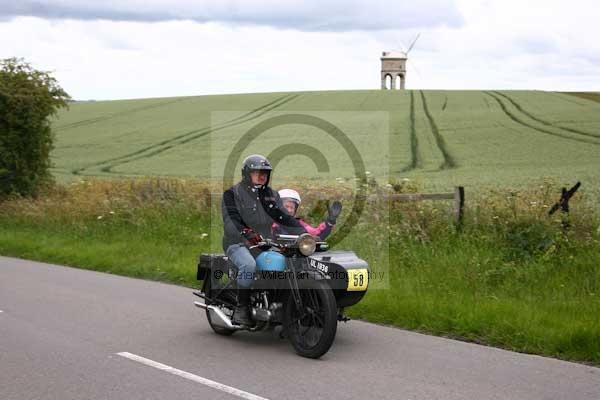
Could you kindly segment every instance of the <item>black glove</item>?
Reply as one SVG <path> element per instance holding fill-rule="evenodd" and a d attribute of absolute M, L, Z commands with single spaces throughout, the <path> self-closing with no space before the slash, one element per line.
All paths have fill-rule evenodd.
<path fill-rule="evenodd" d="M 242 235 L 251 246 L 257 244 L 263 240 L 262 236 L 261 235 L 250 228 L 244 228 L 241 233 Z"/>
<path fill-rule="evenodd" d="M 331 225 L 335 225 L 337 220 L 337 218 L 341 212 L 342 208 L 342 204 L 338 201 L 335 201 L 329 206 L 328 211 L 328 215 L 327 222 Z"/>

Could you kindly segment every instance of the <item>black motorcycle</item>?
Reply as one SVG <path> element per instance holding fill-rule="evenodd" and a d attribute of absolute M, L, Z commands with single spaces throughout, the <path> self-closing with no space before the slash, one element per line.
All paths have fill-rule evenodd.
<path fill-rule="evenodd" d="M 369 265 L 352 251 L 328 251 L 327 244 L 306 233 L 301 235 L 278 235 L 275 240 L 265 240 L 250 248 L 253 252 L 261 251 L 256 257 L 257 269 L 251 287 L 250 305 L 253 324 L 248 326 L 238 325 L 232 322 L 233 311 L 237 305 L 236 268 L 224 254 L 201 254 L 196 279 L 203 281 L 201 291 L 193 293 L 205 301 L 193 303 L 205 310 L 209 324 L 217 334 L 228 336 L 239 330 L 260 331 L 281 326 L 281 337 L 287 336 L 298 355 L 317 359 L 327 352 L 334 341 L 338 322 L 350 320 L 344 315 L 344 308 L 355 304 L 363 298 L 369 283 Z"/>

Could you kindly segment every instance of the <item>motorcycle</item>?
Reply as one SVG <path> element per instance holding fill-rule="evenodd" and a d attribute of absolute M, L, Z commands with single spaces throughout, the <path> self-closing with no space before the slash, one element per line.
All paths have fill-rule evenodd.
<path fill-rule="evenodd" d="M 260 252 L 256 257 L 257 270 L 254 275 L 251 287 L 250 304 L 252 324 L 248 326 L 238 325 L 232 322 L 233 311 L 238 304 L 236 282 L 236 268 L 224 254 L 200 254 L 196 278 L 202 282 L 201 290 L 193 293 L 205 302 L 194 301 L 195 305 L 205 311 L 209 325 L 219 335 L 228 336 L 240 330 L 255 332 L 281 327 L 280 337 L 287 337 L 297 354 L 310 358 L 319 358 L 329 350 L 335 338 L 338 320 L 346 322 L 350 319 L 344 315 L 344 309 L 357 303 L 364 297 L 369 285 L 369 265 L 352 251 L 330 251 L 326 242 L 305 233 L 301 235 L 277 235 L 274 240 L 265 239 L 249 249 Z"/>

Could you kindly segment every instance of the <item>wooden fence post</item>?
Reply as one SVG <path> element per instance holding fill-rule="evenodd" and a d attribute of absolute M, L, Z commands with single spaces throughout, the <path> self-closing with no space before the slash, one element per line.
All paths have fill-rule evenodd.
<path fill-rule="evenodd" d="M 464 187 L 460 186 L 455 187 L 454 198 L 454 211 L 457 224 L 461 226 L 463 221 L 464 207 L 465 198 Z"/>

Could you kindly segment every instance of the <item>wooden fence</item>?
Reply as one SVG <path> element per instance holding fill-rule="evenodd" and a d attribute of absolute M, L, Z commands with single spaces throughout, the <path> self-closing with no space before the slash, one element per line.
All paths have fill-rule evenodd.
<path fill-rule="evenodd" d="M 457 224 L 462 225 L 465 202 L 465 191 L 463 186 L 457 186 L 453 192 L 441 193 L 408 193 L 374 194 L 367 197 L 371 200 L 385 200 L 403 202 L 412 202 L 428 200 L 436 201 L 441 200 L 453 200 L 453 212 L 455 220 Z M 222 195 L 222 193 L 207 193 L 207 197 L 208 204 L 220 204 Z M 327 201 L 330 199 L 321 199 Z"/>
<path fill-rule="evenodd" d="M 384 197 L 391 201 L 411 202 L 427 200 L 431 200 L 435 201 L 440 200 L 453 200 L 453 214 L 458 225 L 462 224 L 464 212 L 465 200 L 465 191 L 463 186 L 455 187 L 454 192 L 440 193 L 418 193 L 396 194 L 389 194 Z M 379 196 L 380 200 L 381 196 Z"/>

